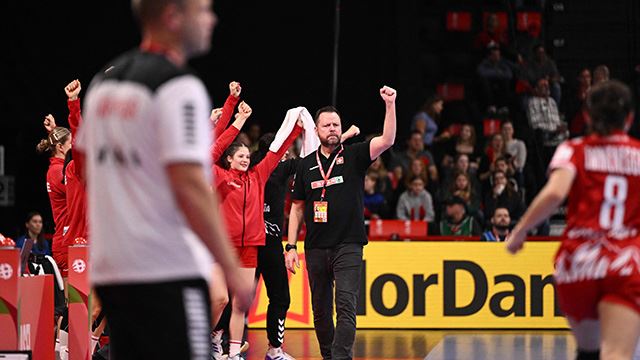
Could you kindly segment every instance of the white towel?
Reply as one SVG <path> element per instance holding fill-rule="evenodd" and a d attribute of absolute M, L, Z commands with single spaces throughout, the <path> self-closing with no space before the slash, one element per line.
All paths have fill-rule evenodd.
<path fill-rule="evenodd" d="M 316 150 L 320 145 L 320 141 L 315 131 L 315 124 L 311 115 L 305 107 L 297 107 L 288 110 L 284 120 L 280 128 L 276 134 L 274 140 L 270 146 L 269 150 L 276 153 L 290 134 L 291 134 L 299 116 L 302 116 L 304 129 L 303 134 L 303 141 L 300 156 L 302 158 Z"/>

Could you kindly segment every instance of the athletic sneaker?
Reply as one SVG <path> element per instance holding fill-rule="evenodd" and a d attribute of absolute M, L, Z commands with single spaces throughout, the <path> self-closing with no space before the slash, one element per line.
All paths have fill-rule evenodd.
<path fill-rule="evenodd" d="M 212 352 L 211 350 L 211 360 L 224 360 L 225 358 L 223 354 L 222 339 L 217 339 L 213 337 L 211 339 Z"/>
<path fill-rule="evenodd" d="M 238 354 L 233 355 L 235 356 L 230 356 L 229 355 L 228 360 L 245 360 L 246 358 L 240 353 Z"/>
<path fill-rule="evenodd" d="M 296 360 L 292 356 L 287 353 L 283 351 L 282 347 L 275 348 L 271 347 L 270 347 L 267 352 L 265 356 L 265 360 Z"/>

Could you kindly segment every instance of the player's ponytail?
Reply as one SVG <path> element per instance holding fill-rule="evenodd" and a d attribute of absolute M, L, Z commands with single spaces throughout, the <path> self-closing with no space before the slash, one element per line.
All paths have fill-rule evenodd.
<path fill-rule="evenodd" d="M 49 135 L 46 139 L 42 139 L 36 146 L 36 151 L 41 154 L 46 153 L 50 153 L 52 156 L 55 152 L 55 148 L 57 144 L 65 144 L 71 136 L 71 132 L 67 128 L 61 127 L 56 127 Z"/>

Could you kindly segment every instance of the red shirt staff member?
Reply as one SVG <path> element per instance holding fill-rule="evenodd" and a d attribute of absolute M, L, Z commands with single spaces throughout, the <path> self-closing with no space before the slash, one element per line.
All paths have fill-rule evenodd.
<path fill-rule="evenodd" d="M 53 237 L 52 249 L 53 257 L 61 271 L 63 278 L 67 276 L 68 269 L 67 260 L 67 253 L 63 243 L 65 234 L 67 227 L 67 213 L 66 188 L 63 182 L 63 171 L 64 161 L 66 154 L 72 145 L 72 139 L 71 132 L 67 129 L 63 127 L 56 127 L 54 117 L 50 114 L 45 117 L 44 126 L 49 134 L 47 138 L 40 141 L 36 148 L 39 153 L 51 153 L 50 162 L 46 177 L 46 184 L 51 206 L 55 227 L 55 231 Z"/>
<path fill-rule="evenodd" d="M 626 135 L 634 119 L 631 93 L 627 86 L 617 81 L 607 81 L 593 87 L 588 95 L 588 119 L 593 135 L 566 141 L 558 147 L 549 167 L 551 173 L 548 181 L 507 239 L 508 252 L 515 253 L 521 250 L 528 231 L 556 211 L 568 195 L 567 222 L 562 241 L 555 258 L 555 281 L 560 307 L 567 317 L 578 346 L 578 359 L 632 359 L 640 332 L 640 193 L 633 190 L 640 188 L 640 142 Z"/>
<path fill-rule="evenodd" d="M 307 228 L 305 243 L 305 253 L 312 296 L 315 329 L 323 359 L 351 359 L 356 328 L 356 308 L 362 261 L 362 252 L 367 240 L 364 224 L 364 176 L 370 164 L 394 143 L 396 131 L 395 90 L 385 86 L 379 90 L 386 107 L 383 134 L 366 142 L 345 146 L 339 142 L 342 132 L 340 116 L 334 107 L 321 108 L 316 114 L 316 129 L 321 145 L 318 150 L 301 160 L 297 170 L 289 222 L 288 243 L 285 248 L 286 267 L 295 274 L 295 266 L 299 266 L 296 244 L 299 227 L 304 217 Z M 337 324 L 333 323 L 334 281 L 335 285 Z"/>

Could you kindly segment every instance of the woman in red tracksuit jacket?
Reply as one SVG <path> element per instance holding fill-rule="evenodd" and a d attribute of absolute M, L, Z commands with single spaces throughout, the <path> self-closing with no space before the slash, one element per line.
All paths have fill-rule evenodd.
<path fill-rule="evenodd" d="M 218 194 L 223 211 L 227 230 L 230 239 L 235 245 L 241 264 L 243 276 L 251 279 L 255 278 L 255 271 L 257 264 L 257 254 L 258 246 L 264 246 L 266 238 L 263 213 L 265 185 L 270 175 L 274 171 L 283 155 L 302 131 L 302 121 L 298 120 L 297 124 L 277 152 L 270 151 L 260 163 L 249 169 L 250 161 L 250 152 L 247 146 L 238 142 L 233 142 L 252 110 L 248 105 L 243 102 L 239 106 L 239 112 L 232 126 L 225 130 L 215 143 L 212 150 L 214 178 L 214 187 Z M 239 308 L 232 305 L 232 312 L 229 326 L 230 340 L 229 359 L 239 356 L 244 326 L 244 313 L 235 309 Z M 226 293 L 226 284 L 220 281 L 211 284 L 217 288 L 223 287 Z M 221 355 L 221 349 L 216 349 L 214 340 L 214 355 Z M 226 126 L 225 121 L 220 121 L 215 128 Z"/>
<path fill-rule="evenodd" d="M 40 141 L 36 148 L 39 153 L 50 153 L 50 162 L 46 177 L 46 186 L 50 201 L 54 221 L 55 231 L 53 236 L 52 251 L 54 259 L 64 278 L 66 278 L 68 270 L 66 250 L 63 245 L 65 232 L 67 227 L 67 214 L 66 189 L 63 180 L 63 171 L 64 161 L 66 154 L 71 147 L 72 141 L 71 131 L 63 127 L 56 127 L 54 117 L 50 114 L 45 117 L 44 125 L 49 133 L 47 138 Z"/>
<path fill-rule="evenodd" d="M 84 170 L 84 159 L 83 154 L 72 147 L 70 158 L 67 154 L 67 161 L 65 161 L 65 181 L 66 189 L 68 229 L 64 237 L 64 243 L 65 247 L 71 246 L 76 238 L 83 238 L 87 241 L 88 231 L 86 209 L 86 200 Z M 65 87 L 65 91 L 68 97 L 67 103 L 69 111 L 69 115 L 68 120 L 72 135 L 76 135 L 82 119 L 81 115 L 80 100 L 78 96 L 82 86 L 78 80 L 74 80 Z"/>

